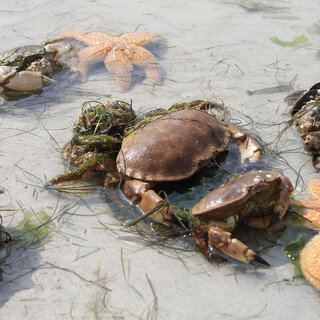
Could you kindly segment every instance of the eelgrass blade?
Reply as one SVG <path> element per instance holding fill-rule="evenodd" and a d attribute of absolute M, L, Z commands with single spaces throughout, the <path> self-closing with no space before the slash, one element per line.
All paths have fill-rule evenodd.
<path fill-rule="evenodd" d="M 167 202 L 164 201 L 160 203 L 155 207 L 144 214 L 133 220 L 132 221 L 125 224 L 126 227 L 130 227 L 136 224 L 149 216 L 155 212 L 156 212 L 165 207 L 168 206 Z"/>

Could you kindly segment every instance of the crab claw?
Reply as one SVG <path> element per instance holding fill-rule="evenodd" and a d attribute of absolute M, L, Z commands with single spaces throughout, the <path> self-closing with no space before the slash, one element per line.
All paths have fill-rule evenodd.
<path fill-rule="evenodd" d="M 4 84 L 12 77 L 17 73 L 16 68 L 8 66 L 0 66 L 0 83 L 3 84 Z"/>
<path fill-rule="evenodd" d="M 56 81 L 43 75 L 41 71 L 21 71 L 8 78 L 4 84 L 6 88 L 13 90 L 20 91 L 29 91 L 38 90 L 45 86 L 56 82 Z"/>
<path fill-rule="evenodd" d="M 255 252 L 249 248 L 243 243 L 239 240 L 235 238 L 231 238 L 231 233 L 216 227 L 209 226 L 208 231 L 208 240 L 209 248 L 211 246 L 227 255 L 232 258 L 242 262 L 251 264 L 256 265 L 261 265 L 270 266 L 268 262 L 267 262 Z"/>

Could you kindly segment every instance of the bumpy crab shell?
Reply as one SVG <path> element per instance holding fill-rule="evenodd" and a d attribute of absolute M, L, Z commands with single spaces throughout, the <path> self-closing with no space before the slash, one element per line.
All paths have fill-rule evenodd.
<path fill-rule="evenodd" d="M 225 124 L 206 112 L 195 109 L 185 109 L 158 116 L 144 127 L 142 127 L 124 138 L 117 160 L 117 165 L 119 172 L 131 178 L 140 180 L 160 182 L 165 181 L 177 181 L 191 177 L 195 172 L 209 161 L 214 158 L 228 146 L 230 138 L 230 133 Z"/>
<path fill-rule="evenodd" d="M 320 169 L 320 83 L 315 83 L 309 90 L 305 92 L 297 98 L 292 108 L 291 113 L 292 118 L 303 140 L 304 145 L 305 149 L 311 153 L 313 157 L 313 165 L 318 172 Z M 285 100 L 290 105 L 290 98 L 292 95 L 285 98 Z"/>

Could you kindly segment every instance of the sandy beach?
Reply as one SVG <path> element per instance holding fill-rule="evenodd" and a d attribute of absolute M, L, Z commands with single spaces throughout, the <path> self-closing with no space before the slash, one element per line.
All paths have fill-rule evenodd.
<path fill-rule="evenodd" d="M 108 99 L 120 99 L 131 103 L 136 113 L 159 107 L 166 108 L 177 102 L 216 98 L 223 99 L 233 122 L 242 125 L 244 129 L 259 135 L 272 151 L 281 151 L 278 161 L 274 161 L 274 169 L 281 171 L 290 178 L 295 188 L 294 195 L 298 197 L 311 179 L 318 176 L 294 126 L 288 128 L 275 144 L 275 140 L 290 118 L 289 109 L 283 101 L 284 97 L 296 90 L 307 89 L 318 81 L 320 22 L 316 2 L 286 1 L 227 1 L 209 0 L 189 1 L 173 0 L 164 2 L 148 0 L 141 1 L 65 0 L 4 1 L 0 9 L 1 51 L 54 38 L 59 31 L 74 30 L 93 31 L 115 36 L 139 30 L 154 31 L 163 37 L 147 45 L 160 64 L 162 85 L 153 85 L 140 68 L 134 68 L 131 85 L 128 91 L 121 93 L 114 78 L 101 62 L 89 70 L 87 82 L 75 81 L 69 84 L 67 79 L 46 88 L 40 96 L 35 95 L 22 100 L 0 104 L 0 187 L 6 191 L 0 197 L 0 207 L 15 210 L 11 212 L 0 211 L 4 226 L 9 230 L 17 230 L 28 212 L 32 215 L 35 226 L 41 224 L 42 210 L 51 221 L 46 227 L 47 239 L 34 243 L 17 242 L 9 251 L 0 250 L 0 266 L 2 273 L 0 284 L 0 319 L 31 319 L 275 319 L 317 319 L 319 312 L 319 294 L 304 280 L 293 281 L 294 267 L 286 256 L 283 243 L 271 247 L 263 256 L 271 264 L 271 268 L 260 268 L 234 263 L 215 264 L 207 260 L 190 242 L 183 239 L 155 241 L 123 226 L 119 217 L 119 212 L 115 214 L 112 196 L 100 189 L 80 194 L 69 194 L 43 188 L 47 181 L 65 170 L 65 164 L 60 156 L 61 147 L 71 139 L 73 123 L 79 115 L 84 101 L 92 100 L 104 102 Z M 283 41 L 292 41 L 299 36 L 306 36 L 306 42 L 286 47 L 269 39 L 274 36 Z M 73 41 L 78 48 L 85 48 L 83 44 Z M 277 87 L 262 93 L 256 90 Z M 123 202 L 124 212 L 129 204 Z"/>

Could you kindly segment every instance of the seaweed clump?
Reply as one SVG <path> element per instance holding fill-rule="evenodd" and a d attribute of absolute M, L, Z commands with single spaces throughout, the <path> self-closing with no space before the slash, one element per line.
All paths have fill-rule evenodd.
<path fill-rule="evenodd" d="M 70 141 L 66 144 L 62 152 L 62 157 L 67 160 L 69 165 L 73 166 L 72 170 L 59 175 L 49 181 L 51 185 L 69 181 L 78 180 L 88 177 L 96 170 L 108 171 L 110 172 L 115 171 L 115 160 L 120 148 L 125 132 L 126 127 L 136 121 L 137 117 L 131 105 L 123 101 L 118 100 L 116 101 L 109 101 L 105 104 L 98 102 L 94 105 L 95 101 L 89 101 L 84 103 L 82 107 L 82 112 L 74 124 L 73 129 L 73 136 Z"/>

